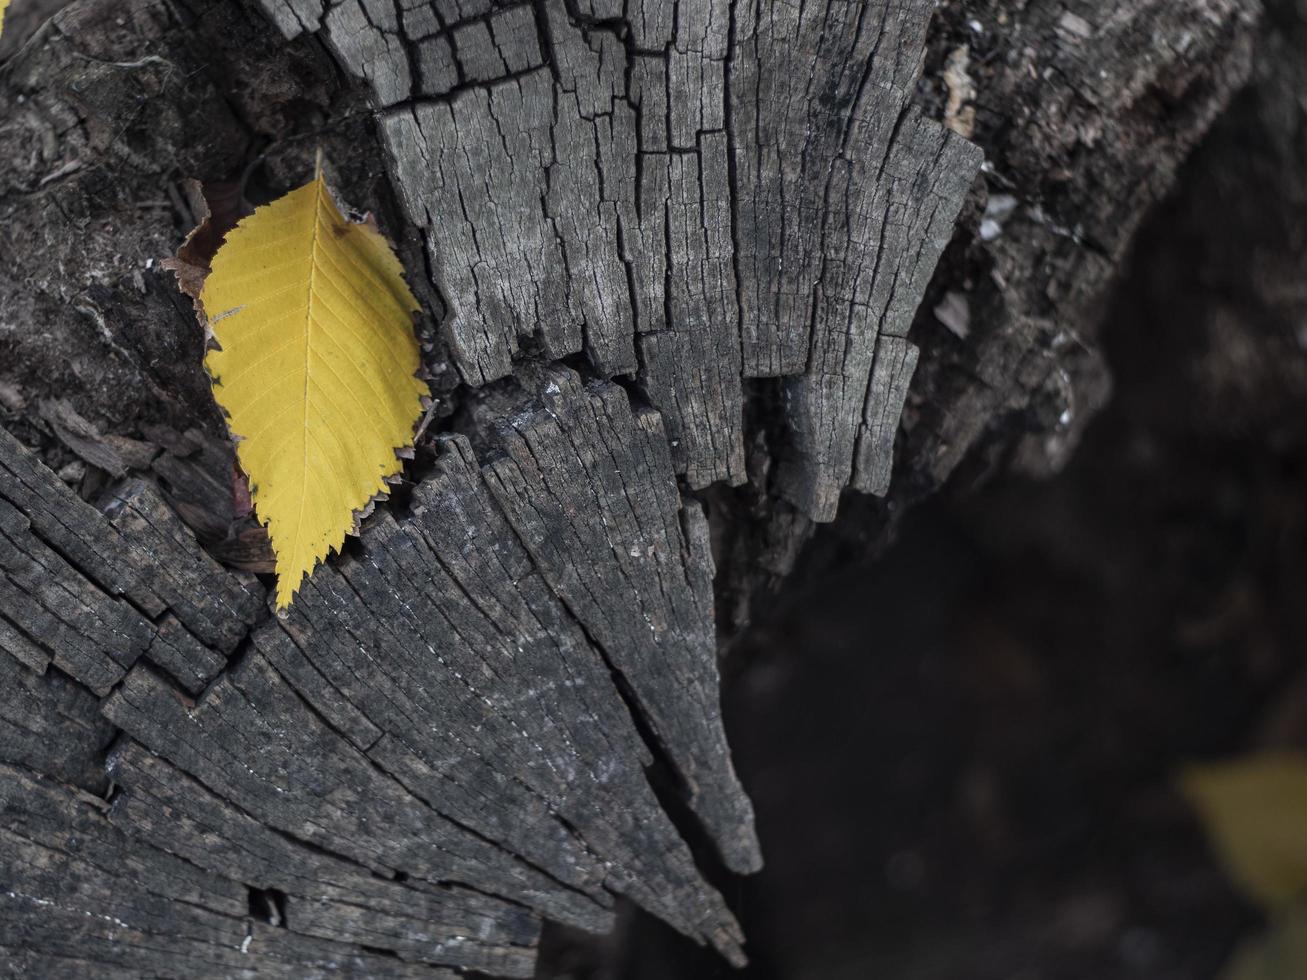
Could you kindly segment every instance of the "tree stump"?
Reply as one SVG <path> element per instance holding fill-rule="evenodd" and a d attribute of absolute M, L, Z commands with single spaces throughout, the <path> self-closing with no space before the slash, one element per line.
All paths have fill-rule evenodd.
<path fill-rule="evenodd" d="M 796 5 L 766 0 L 249 0 L 78 0 L 35 31 L 0 68 L 0 793 L 4 800 L 0 949 L 21 976 L 447 976 L 459 971 L 530 977 L 543 920 L 603 931 L 624 897 L 741 964 L 746 938 L 684 839 L 703 837 L 731 873 L 762 866 L 750 804 L 732 769 L 718 701 L 718 655 L 785 575 L 817 525 L 833 522 L 847 543 L 874 552 L 908 503 L 937 490 L 962 461 L 1056 467 L 1106 387 L 1093 348 L 1097 301 L 1127 249 L 1135 224 L 1248 71 L 1253 0 L 1158 0 L 1106 10 L 1043 0 L 867 0 Z M 204 336 L 161 265 L 196 220 L 182 181 L 265 200 L 305 180 L 321 146 L 345 201 L 376 213 L 424 307 L 418 329 L 437 404 L 402 486 L 307 583 L 285 616 L 272 615 L 262 538 L 236 497 L 232 451 L 201 366 Z"/>

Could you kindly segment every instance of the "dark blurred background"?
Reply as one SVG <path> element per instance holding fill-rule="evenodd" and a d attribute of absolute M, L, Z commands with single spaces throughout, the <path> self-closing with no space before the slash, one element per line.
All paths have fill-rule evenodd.
<path fill-rule="evenodd" d="M 646 916 L 627 911 L 620 931 L 608 940 L 551 932 L 542 977 L 959 980 L 1194 980 L 1216 976 L 1237 943 L 1259 931 L 1259 913 L 1233 892 L 1174 782 L 1187 763 L 1307 743 L 1307 126 L 1307 1 L 1270 3 L 1252 81 L 1185 166 L 1178 189 L 1149 219 L 1104 315 L 1102 341 L 1115 392 L 1065 471 L 1048 481 L 1001 477 L 978 489 L 961 476 L 946 494 L 912 513 L 889 554 L 860 562 L 836 529 L 814 543 L 778 607 L 733 650 L 725 667 L 727 720 L 738 769 L 755 802 L 768 867 L 754 879 L 717 879 L 744 924 L 753 965 L 739 975 Z"/>

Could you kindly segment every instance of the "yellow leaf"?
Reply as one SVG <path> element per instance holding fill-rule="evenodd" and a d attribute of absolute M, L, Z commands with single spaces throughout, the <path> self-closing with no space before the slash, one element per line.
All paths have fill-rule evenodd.
<path fill-rule="evenodd" d="M 1307 894 L 1307 757 L 1291 754 L 1269 754 L 1232 762 L 1193 768 L 1182 777 L 1182 789 L 1201 815 L 1210 838 L 1234 882 L 1254 900 L 1273 910 L 1282 908 Z"/>
<path fill-rule="evenodd" d="M 227 413 L 257 515 L 267 525 L 276 560 L 278 609 L 287 606 L 306 574 L 341 545 L 354 524 L 354 513 L 387 489 L 386 479 L 401 469 L 395 450 L 409 444 L 427 387 L 415 376 L 420 358 L 411 323 L 418 304 L 403 279 L 401 265 L 375 226 L 345 221 L 320 174 L 314 180 L 240 221 L 217 251 L 200 297 L 218 347 L 205 356 L 216 399 Z"/>
<path fill-rule="evenodd" d="M 10 0 L 0 0 L 0 35 L 3 35 L 5 13 Z"/>
<path fill-rule="evenodd" d="M 1277 918 L 1263 935 L 1242 944 L 1220 975 L 1221 980 L 1299 980 L 1307 976 L 1307 907 L 1300 904 L 1289 908 Z"/>

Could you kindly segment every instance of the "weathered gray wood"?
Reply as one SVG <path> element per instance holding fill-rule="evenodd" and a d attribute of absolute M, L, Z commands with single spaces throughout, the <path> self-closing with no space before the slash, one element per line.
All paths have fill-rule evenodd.
<path fill-rule="evenodd" d="M 149 615 L 159 615 L 167 606 L 151 589 L 145 579 L 150 566 L 141 564 L 137 553 L 112 526 L 100 519 L 98 512 L 78 497 L 7 431 L 0 431 L 0 498 L 23 515 L 36 534 L 48 542 L 111 595 L 124 595 Z"/>
<path fill-rule="evenodd" d="M 193 703 L 148 669 L 133 668 L 103 704 L 107 719 L 167 760 L 171 787 L 206 792 L 288 835 L 364 868 L 434 882 L 460 880 L 579 926 L 605 928 L 605 891 L 623 893 L 736 958 L 741 935 L 718 898 L 704 883 L 639 771 L 648 756 L 598 652 L 554 591 L 567 583 L 540 571 L 489 493 L 467 443 L 453 439 L 400 522 L 382 515 L 366 530 L 362 556 L 316 572 L 285 620 L 265 623 L 236 668 L 198 641 L 171 612 L 152 624 L 121 600 L 110 600 L 73 567 L 61 566 L 65 593 L 84 594 L 89 604 L 66 641 L 95 641 L 95 608 L 115 610 L 122 619 L 108 637 L 137 631 L 112 681 L 144 655 L 200 697 Z M 674 755 L 702 740 L 686 763 L 697 807 L 733 858 L 757 862 L 748 805 L 730 773 L 717 715 L 708 557 L 701 527 L 683 537 L 670 458 L 656 413 L 631 414 L 622 390 L 608 385 L 595 403 L 565 371 L 554 377 L 569 389 L 570 409 L 592 412 L 583 426 L 569 420 L 567 437 L 625 471 L 624 484 L 608 484 L 607 515 L 628 525 L 610 545 L 640 551 L 632 576 L 611 594 L 668 625 L 643 656 L 678 658 L 688 675 L 676 688 L 695 698 L 695 713 L 663 706 L 656 725 Z M 252 592 L 207 563 L 160 496 L 139 481 L 115 493 L 110 517 L 89 509 L 87 521 L 114 527 L 130 547 L 158 557 L 142 574 L 175 596 L 189 583 L 208 604 L 184 609 L 192 622 L 228 644 L 233 633 L 248 630 Z M 626 663 L 631 682 L 653 703 L 664 697 L 666 665 Z M 137 812 L 123 821 L 166 849 L 183 843 L 177 820 L 155 825 Z M 29 551 L 43 547 L 22 515 L 10 507 L 13 534 L 27 533 Z M 127 760 L 148 757 L 125 748 L 111 771 L 129 783 Z M 493 964 L 509 973 L 527 970 L 522 951 Z M 617 635 L 585 608 L 582 621 L 616 643 Z M 32 711 L 16 704 L 7 716 L 17 722 Z M 11 660 L 31 688 L 39 677 Z M 385 824 L 386 837 L 373 839 L 364 828 Z M 34 571 L 20 582 L 39 592 Z M 493 959 L 448 962 L 489 967 Z M 711 770 L 727 764 L 725 784 Z"/>
<path fill-rule="evenodd" d="M 651 192 L 662 192 L 663 201 L 642 195 L 642 222 L 665 225 L 665 312 L 656 310 L 640 339 L 642 359 L 640 383 L 650 401 L 663 412 L 674 461 L 692 489 L 702 488 L 721 479 L 736 486 L 744 481 L 742 369 L 732 216 L 725 72 L 731 16 L 728 0 L 708 0 L 676 8 L 672 19 L 665 4 L 651 3 L 641 44 L 664 52 L 661 67 L 644 60 L 640 77 L 641 131 L 658 149 L 641 157 L 640 174 L 651 178 Z M 661 237 L 656 230 L 641 239 L 656 247 Z M 645 98 L 666 113 L 644 112 Z M 636 261 L 658 263 L 651 250 Z M 665 29 L 661 37 L 649 30 L 655 24 Z"/>
<path fill-rule="evenodd" d="M 138 551 L 150 555 L 150 586 L 167 601 L 174 614 L 202 641 L 227 654 L 260 617 L 264 607 L 263 591 L 251 574 L 229 572 L 198 547 L 193 533 L 185 526 L 150 482 L 136 479 L 117 489 L 105 502 L 105 512 L 111 522 Z"/>
<path fill-rule="evenodd" d="M 511 358 L 525 339 L 534 337 L 547 357 L 560 357 L 581 349 L 581 325 L 574 307 L 561 243 L 544 209 L 547 169 L 551 164 L 552 84 L 543 69 L 490 90 L 475 89 L 447 104 L 424 104 L 397 110 L 384 119 L 383 132 L 405 178 L 400 186 L 411 220 L 426 230 L 435 280 L 451 309 L 448 329 L 462 370 L 475 383 L 511 374 Z M 534 210 L 526 213 L 513 207 L 514 202 L 530 202 Z"/>
<path fill-rule="evenodd" d="M 398 871 L 433 882 L 461 881 L 546 909 L 552 917 L 593 928 L 606 924 L 603 910 L 480 837 L 447 820 L 324 724 L 259 654 L 251 654 L 212 685 L 194 708 L 188 708 L 164 682 L 137 668 L 105 704 L 105 715 L 136 739 L 264 823 L 392 878 Z M 385 833 L 369 832 L 371 827 L 385 827 Z"/>
<path fill-rule="evenodd" d="M 891 359 L 907 357 L 901 345 L 981 159 L 977 148 L 912 109 L 895 121 L 882 118 L 877 100 L 854 106 L 850 140 L 863 151 L 851 160 L 839 159 L 830 168 L 822 236 L 826 244 L 816 296 L 811 349 L 807 373 L 785 382 L 785 423 L 789 431 L 778 478 L 780 491 L 816 521 L 832 521 L 836 516 L 841 492 L 851 482 L 856 448 L 862 470 L 886 469 L 892 460 L 893 438 L 907 385 L 895 385 Z M 861 437 L 866 414 L 879 429 L 880 439 Z M 883 358 L 881 374 L 873 375 L 873 357 Z M 880 416 L 893 417 L 894 424 L 886 428 Z"/>
<path fill-rule="evenodd" d="M 154 489 L 139 481 L 121 490 L 112 500 L 113 521 L 75 495 L 4 430 L 0 429 L 0 588 L 0 648 L 38 672 L 51 662 L 102 696 L 144 655 L 195 691 L 221 670 L 226 656 L 261 613 L 263 591 L 250 577 L 240 578 L 224 570 L 207 556 Z M 199 639 L 206 636 L 216 650 Z"/>
<path fill-rule="evenodd" d="M 8 973 L 31 977 L 176 975 L 182 964 L 191 975 L 234 977 L 327 977 L 348 974 L 381 977 L 454 977 L 453 973 L 405 964 L 354 945 L 254 923 L 247 918 L 248 888 L 228 878 L 213 874 L 121 833 L 107 820 L 97 801 L 74 793 L 39 774 L 0 763 L 0 805 L 6 817 L 0 835 L 0 949 Z"/>
<path fill-rule="evenodd" d="M 226 657 L 203 644 L 180 623 L 170 612 L 156 621 L 154 635 L 144 655 L 148 660 L 162 668 L 190 694 L 198 694 L 208 682 L 215 678 L 226 665 Z"/>
<path fill-rule="evenodd" d="M 325 33 L 349 69 L 372 81 L 377 105 L 387 107 L 417 94 L 439 98 L 396 107 L 384 114 L 382 130 L 394 161 L 397 188 L 412 221 L 426 229 L 434 276 L 451 309 L 447 327 L 464 376 L 478 383 L 507 375 L 520 346 L 530 337 L 549 360 L 584 349 L 602 375 L 635 373 L 638 334 L 641 382 L 668 420 L 676 460 L 692 486 L 743 479 L 741 372 L 731 233 L 728 144 L 724 134 L 724 72 L 729 16 L 726 0 L 688 7 L 674 27 L 669 8 L 659 5 L 633 23 L 632 49 L 611 29 L 589 30 L 569 16 L 561 0 L 552 0 L 541 7 L 537 32 L 518 7 L 451 31 L 441 49 L 424 46 L 423 64 L 444 54 L 465 88 L 445 99 L 446 85 L 418 94 L 388 81 L 408 74 L 394 65 L 405 56 L 359 36 L 385 37 L 388 28 L 333 18 L 340 6 L 325 19 Z M 274 16 L 289 35 L 322 18 L 269 2 Z M 540 68 L 542 49 L 551 53 L 550 65 Z"/>
<path fill-rule="evenodd" d="M 891 134 L 912 94 L 932 2 L 772 4 L 764 0 L 742 0 L 733 11 L 735 26 L 730 79 L 737 182 L 737 224 L 745 370 L 752 376 L 792 375 L 810 371 L 809 339 L 821 340 L 827 318 L 843 333 L 856 310 L 854 295 L 824 296 L 827 260 L 844 261 L 854 268 L 867 262 L 866 278 L 872 279 L 877 236 L 860 235 L 837 217 L 840 195 L 858 194 L 874 200 Z M 874 214 L 858 217 L 878 223 Z"/>
<path fill-rule="evenodd" d="M 103 696 L 150 644 L 153 630 L 137 611 L 122 600 L 106 596 L 35 535 L 26 516 L 0 500 L 0 617 L 6 621 L 10 652 L 31 667 L 45 668 L 32 657 L 43 656 Z"/>
<path fill-rule="evenodd" d="M 536 32 L 519 6 L 459 26 L 440 15 L 405 18 L 352 1 L 322 14 L 311 0 L 265 0 L 287 36 L 319 25 L 347 68 L 370 82 L 409 219 L 425 229 L 435 282 L 451 307 L 446 327 L 465 377 L 478 384 L 507 375 L 530 336 L 549 361 L 583 349 L 599 375 L 636 374 L 647 398 L 664 416 L 676 467 L 693 489 L 745 480 L 742 376 L 796 375 L 785 396 L 794 416 L 781 490 L 818 521 L 833 520 L 841 491 L 851 482 L 862 415 L 882 436 L 862 440 L 865 470 L 883 469 L 893 446 L 878 418 L 895 412 L 890 390 L 869 387 L 876 334 L 904 335 L 980 160 L 975 150 L 908 110 L 932 3 L 783 5 L 712 0 L 676 8 L 652 2 L 595 16 L 550 0 L 538 6 Z M 423 47 L 421 77 L 458 78 L 414 91 L 409 46 L 434 39 L 443 44 Z"/>
<path fill-rule="evenodd" d="M 466 443 L 451 442 L 440 475 L 422 483 L 412 520 L 378 519 L 365 535 L 366 560 L 318 570 L 284 623 L 271 622 L 256 633 L 253 650 L 204 690 L 194 708 L 150 670 L 134 669 L 104 703 L 107 719 L 266 825 L 368 867 L 493 890 L 555 918 L 598 929 L 606 926 L 602 889 L 622 892 L 736 957 L 741 933 L 714 893 L 706 888 L 639 771 L 648 756 L 596 650 L 550 590 L 490 497 Z M 226 665 L 170 612 L 151 624 L 123 600 L 111 600 L 34 536 L 24 516 L 8 506 L 10 532 L 59 569 L 65 602 L 47 601 L 46 617 L 72 618 L 55 662 L 67 660 L 81 643 L 88 657 L 106 647 L 120 656 L 104 679 L 73 663 L 67 666 L 101 695 L 144 655 L 196 693 Z M 203 607 L 179 603 L 196 626 L 229 643 L 252 619 L 248 590 L 206 563 L 160 496 L 139 481 L 114 494 L 111 521 L 88 508 L 88 527 L 107 525 L 162 564 L 152 575 L 168 595 L 182 596 L 185 582 L 206 599 Z M 628 489 L 640 499 L 661 499 L 660 525 L 627 531 L 624 546 L 669 549 L 659 562 L 668 576 L 691 557 L 676 522 L 677 497 L 669 456 L 654 412 L 637 427 L 629 410 L 609 423 L 624 440 L 637 438 L 654 462 L 633 460 Z M 671 724 L 716 728 L 698 766 L 726 763 L 715 701 L 709 572 L 701 552 L 679 593 L 643 596 L 697 635 L 691 652 L 710 673 L 698 696 L 709 704 L 702 717 L 667 715 Z M 745 835 L 758 859 L 746 802 L 730 777 L 728 806 L 745 805 L 728 834 Z M 17 581 L 38 597 L 46 586 L 34 567 Z M 513 860 L 513 852 L 554 875 L 556 884 Z M 394 825 L 400 809 L 409 812 L 410 844 Z M 115 626 L 98 627 L 97 608 L 119 614 Z M 520 952 L 494 967 L 523 973 Z M 387 839 L 370 841 L 363 827 L 387 825 Z M 490 551 L 469 550 L 468 532 L 483 536 Z M 11 570 L 35 563 L 14 548 Z M 592 426 L 571 438 L 611 439 Z M 694 797 L 720 806 L 708 784 Z M 632 678 L 656 689 L 659 672 Z M 24 622 L 35 635 L 48 636 L 47 624 Z M 453 854 L 430 863 L 430 845 Z M 125 649 L 113 643 L 127 634 L 138 638 Z M 503 852 L 458 825 L 503 844 Z M 27 607 L 9 601 L 8 616 Z"/>
<path fill-rule="evenodd" d="M 0 761 L 47 774 L 60 781 L 96 793 L 103 792 L 108 782 L 103 766 L 102 754 L 114 737 L 117 729 L 100 715 L 99 700 L 86 689 L 54 670 L 40 672 L 28 668 L 8 657 L 0 656 Z"/>
<path fill-rule="evenodd" d="M 258 618 L 263 593 L 250 576 L 241 577 L 225 571 L 198 547 L 192 535 L 149 484 L 139 481 L 121 489 L 106 505 L 115 520 L 107 523 L 93 506 L 81 500 L 5 430 L 0 432 L 0 505 L 5 508 L 7 526 L 29 525 L 33 536 L 76 564 L 77 568 L 110 596 L 123 596 L 148 617 L 156 617 L 169 608 L 191 630 L 224 650 L 230 650 L 248 626 Z M 135 532 L 123 535 L 119 525 Z"/>
<path fill-rule="evenodd" d="M 268 828 L 136 743 L 129 740 L 114 751 L 107 768 L 122 788 L 110 811 L 109 820 L 130 835 L 229 880 L 285 893 L 287 926 L 306 935 L 392 949 L 405 958 L 511 976 L 531 976 L 539 921 L 522 907 L 458 886 L 433 885 L 426 888 L 370 875 L 358 865 L 307 846 Z"/>
<path fill-rule="evenodd" d="M 600 898 L 601 886 L 630 896 L 691 934 L 712 940 L 733 956 L 739 930 L 714 893 L 699 881 L 691 859 L 639 773 L 646 754 L 600 656 L 547 588 L 483 485 L 466 441 L 447 441 L 436 471 L 417 489 L 409 518 L 377 520 L 363 535 L 363 555 L 316 573 L 284 624 L 297 649 L 279 643 L 278 664 L 324 715 L 342 709 L 371 722 L 362 747 L 370 758 L 430 805 L 574 887 Z"/>
<path fill-rule="evenodd" d="M 611 383 L 584 387 L 572 371 L 551 368 L 539 382 L 539 405 L 510 415 L 502 425 L 501 442 L 505 455 L 487 465 L 487 478 L 496 497 L 550 585 L 601 646 L 610 663 L 627 680 L 653 730 L 689 788 L 691 805 L 713 836 L 729 866 L 740 872 L 756 871 L 761 862 L 749 804 L 732 771 L 720 716 L 711 587 L 711 559 L 703 537 L 686 529 L 704 521 L 694 504 L 683 513 L 662 422 L 656 411 L 632 411 L 624 391 Z"/>
<path fill-rule="evenodd" d="M 877 337 L 872 372 L 862 419 L 859 428 L 853 486 L 862 491 L 882 497 L 888 492 L 894 459 L 895 438 L 919 352 L 915 346 L 899 336 L 885 335 Z"/>

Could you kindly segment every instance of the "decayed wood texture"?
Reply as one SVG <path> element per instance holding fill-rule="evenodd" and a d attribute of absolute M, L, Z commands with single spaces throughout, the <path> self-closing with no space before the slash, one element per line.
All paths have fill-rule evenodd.
<path fill-rule="evenodd" d="M 980 161 L 980 151 L 909 107 L 933 3 L 786 4 L 762 2 L 598 4 L 570 10 L 563 0 L 534 4 L 420 3 L 407 8 L 363 1 L 269 0 L 265 5 L 287 36 L 320 30 L 347 69 L 370 82 L 405 212 L 425 233 L 434 279 L 450 306 L 448 326 L 458 367 L 471 384 L 512 374 L 514 356 L 529 343 L 554 360 L 583 350 L 600 375 L 634 374 L 643 393 L 664 416 L 677 468 L 692 488 L 745 481 L 743 377 L 801 375 L 792 388 L 795 462 L 782 486 L 814 519 L 829 520 L 852 473 L 864 403 L 876 419 L 894 388 L 868 391 L 878 333 L 903 335 Z M 893 448 L 873 437 L 862 440 L 868 471 Z"/>
<path fill-rule="evenodd" d="M 930 0 L 788 3 L 770 0 L 406 0 L 80 1 L 43 29 L 0 75 L 0 200 L 0 319 L 1 418 L 62 473 L 0 429 L 0 795 L 4 800 L 0 946 L 25 975 L 106 974 L 443 976 L 453 969 L 530 976 L 542 919 L 603 931 L 623 896 L 739 963 L 745 937 L 652 790 L 644 768 L 658 760 L 728 869 L 749 873 L 762 862 L 749 802 L 733 773 L 718 704 L 717 649 L 818 522 L 832 520 L 848 487 L 903 502 L 937 484 L 987 429 L 1043 393 L 1063 354 L 1037 325 L 1064 316 L 1073 330 L 1128 240 L 1128 225 L 1096 189 L 1129 185 L 1150 165 L 1120 149 L 1141 146 L 1172 168 L 1230 91 L 1245 57 L 1250 5 L 1232 0 L 1159 0 L 1118 11 L 1086 36 L 1061 1 L 1026 3 L 997 40 L 994 114 L 1041 103 L 1043 116 L 992 139 L 982 110 L 976 135 L 1015 183 L 1079 156 L 1068 197 L 1098 232 L 1091 242 L 1027 203 L 1008 220 L 1030 224 L 1025 237 L 977 235 L 979 149 L 932 118 L 917 79 L 978 4 L 950 4 L 932 26 Z M 285 618 L 271 616 L 264 584 L 212 556 L 261 567 L 231 486 L 231 455 L 208 399 L 190 307 L 153 265 L 187 230 L 157 198 L 181 176 L 285 186 L 303 181 L 316 144 L 325 142 L 349 201 L 378 209 L 428 313 L 419 327 L 439 403 L 404 495 L 366 520 L 361 537 L 311 578 Z M 994 312 L 994 330 L 923 360 L 907 335 L 969 193 L 972 205 L 945 269 Z M 909 428 L 911 454 L 892 486 L 895 436 L 918 362 L 931 364 Z M 1188 115 L 1170 137 L 1139 106 L 1161 82 Z M 1043 45 L 1056 68 L 1030 93 L 1026 53 Z M 1129 198 L 1135 210 L 1164 187 L 1165 173 Z M 1082 261 L 1094 268 L 1083 290 L 1072 275 Z M 883 535 L 887 508 L 864 523 Z"/>
<path fill-rule="evenodd" d="M 484 478 L 466 440 L 451 436 L 404 516 L 380 516 L 365 532 L 362 551 L 313 576 L 286 619 L 268 618 L 249 630 L 265 600 L 260 586 L 222 571 L 150 492 L 113 496 L 106 515 L 83 502 L 13 438 L 0 431 L 6 586 L 22 599 L 1 606 L 6 722 L 17 734 L 3 746 L 14 789 L 57 836 L 92 827 L 103 864 L 83 882 L 77 864 L 65 869 L 78 900 L 62 906 L 25 850 L 6 852 L 13 910 L 5 943 L 49 967 L 72 948 L 41 940 L 26 917 L 46 918 L 51 901 L 69 916 L 96 906 L 123 849 L 142 865 L 176 854 L 208 871 L 192 902 L 215 922 L 200 940 L 153 905 L 179 896 L 144 879 L 141 893 L 115 897 L 116 915 L 92 915 L 86 942 L 120 943 L 109 958 L 129 969 L 155 969 L 152 948 L 135 955 L 116 930 L 163 931 L 175 963 L 222 972 L 232 947 L 255 952 L 251 970 L 319 970 L 315 956 L 365 956 L 363 947 L 379 947 L 425 962 L 529 976 L 538 915 L 598 930 L 610 924 L 612 894 L 624 894 L 737 959 L 742 935 L 718 895 L 705 884 L 641 772 L 649 756 L 586 623 L 618 647 L 640 645 L 631 623 L 599 623 L 603 610 L 564 605 L 513 530 L 490 491 L 531 501 L 530 487 L 510 488 L 503 464 Z M 622 665 L 632 688 L 652 687 L 650 716 L 698 786 L 725 786 L 736 802 L 724 815 L 700 809 L 746 862 L 757 862 L 748 806 L 732 776 L 717 724 L 714 647 L 705 635 L 709 580 L 702 570 L 679 581 L 646 575 L 609 594 L 665 616 L 656 663 Z M 670 460 L 658 428 L 632 414 L 620 388 L 585 389 L 569 372 L 552 373 L 542 394 L 560 424 L 531 433 L 537 458 L 624 453 L 607 491 L 624 501 L 674 492 Z M 249 934 L 226 900 L 242 886 L 285 893 L 285 921 L 304 936 L 351 941 L 353 951 Z M 683 566 L 691 551 L 673 512 L 654 528 L 629 527 L 611 545 Z M 122 733 L 106 767 L 118 791 L 108 806 L 90 794 L 104 782 L 86 762 L 114 735 L 106 719 Z M 231 652 L 216 608 L 194 604 L 192 594 L 224 600 L 223 622 L 248 639 L 232 661 L 215 656 L 203 637 Z M 698 685 L 710 707 L 671 712 L 663 692 Z M 84 792 L 34 792 L 40 775 L 85 786 Z M 574 492 L 601 493 L 603 488 L 573 474 Z M 54 571 L 41 578 L 30 572 L 38 560 Z M 42 836 L 30 846 L 58 847 Z"/>

